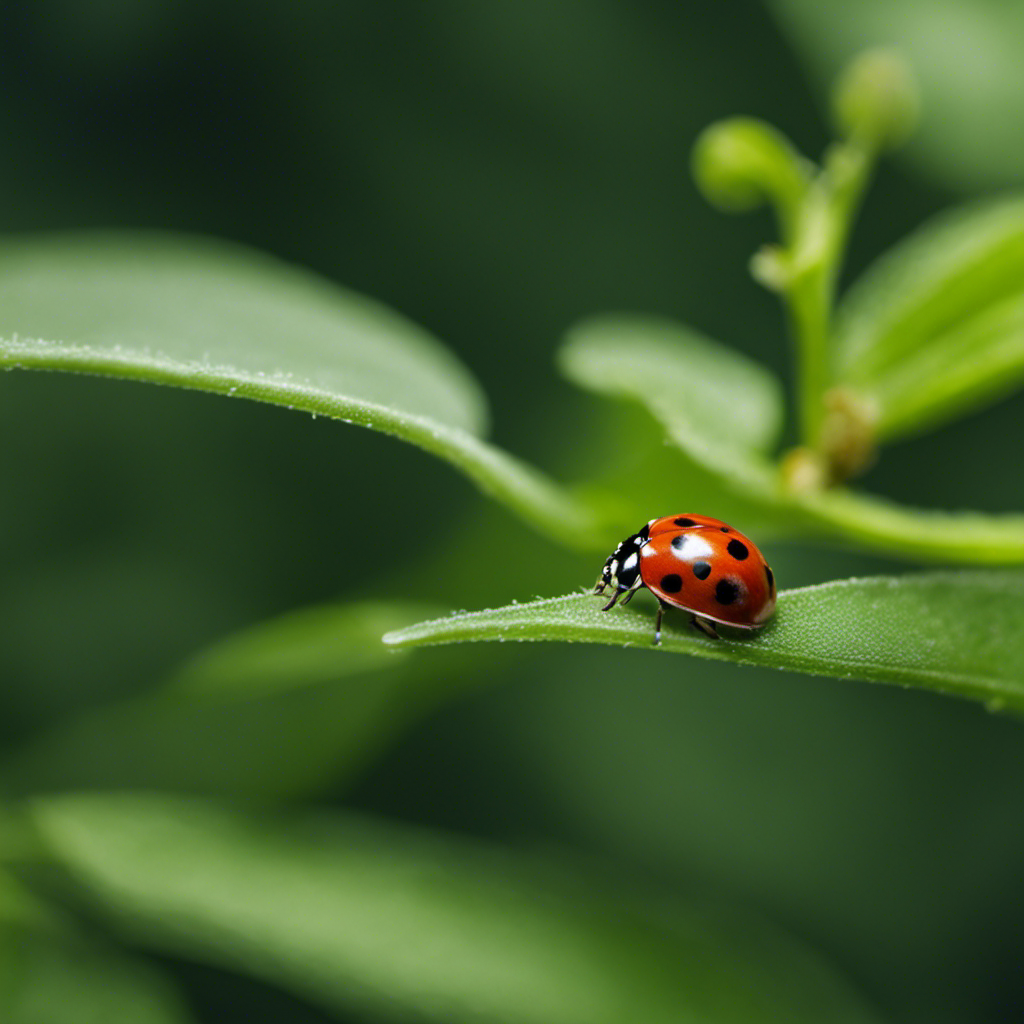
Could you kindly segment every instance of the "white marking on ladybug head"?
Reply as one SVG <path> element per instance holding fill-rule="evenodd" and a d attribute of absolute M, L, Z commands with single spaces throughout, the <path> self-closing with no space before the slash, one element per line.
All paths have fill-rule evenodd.
<path fill-rule="evenodd" d="M 635 568 L 638 562 L 638 557 L 636 552 L 632 552 L 624 561 L 622 567 L 627 571 Z"/>

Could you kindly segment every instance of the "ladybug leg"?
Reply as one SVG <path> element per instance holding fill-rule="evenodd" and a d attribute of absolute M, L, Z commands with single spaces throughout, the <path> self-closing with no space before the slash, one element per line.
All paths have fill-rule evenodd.
<path fill-rule="evenodd" d="M 629 603 L 632 598 L 639 588 L 633 588 L 627 592 L 626 596 L 621 602 L 620 606 L 624 606 Z"/>
<path fill-rule="evenodd" d="M 597 582 L 593 591 L 594 594 L 603 594 L 607 585 L 607 584 L 603 579 L 599 579 L 599 581 Z"/>
<path fill-rule="evenodd" d="M 692 615 L 690 620 L 693 626 L 703 633 L 708 637 L 712 639 L 721 639 L 713 623 L 709 620 L 696 615 Z"/>
<path fill-rule="evenodd" d="M 661 628 L 663 616 L 667 606 L 663 603 L 659 601 L 659 607 L 657 613 L 655 625 L 655 632 L 653 644 L 656 646 L 660 646 L 661 642 Z"/>
<path fill-rule="evenodd" d="M 611 599 L 602 607 L 601 611 L 608 611 L 617 603 L 622 594 L 622 591 L 616 590 Z"/>

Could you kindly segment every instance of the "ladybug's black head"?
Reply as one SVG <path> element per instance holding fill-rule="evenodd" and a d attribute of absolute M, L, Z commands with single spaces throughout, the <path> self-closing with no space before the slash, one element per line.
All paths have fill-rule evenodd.
<path fill-rule="evenodd" d="M 602 590 L 607 586 L 612 586 L 619 591 L 631 591 L 643 585 L 640 576 L 640 550 L 649 539 L 648 526 L 646 525 L 639 532 L 623 540 L 605 562 L 598 585 L 598 591 Z"/>

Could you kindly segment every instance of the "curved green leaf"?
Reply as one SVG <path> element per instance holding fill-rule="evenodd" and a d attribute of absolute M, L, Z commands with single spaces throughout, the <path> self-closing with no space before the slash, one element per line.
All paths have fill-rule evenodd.
<path fill-rule="evenodd" d="M 623 317 L 609 317 L 586 322 L 572 332 L 560 358 L 567 375 L 581 385 L 601 393 L 638 401 L 703 473 L 716 477 L 739 498 L 737 526 L 785 537 L 815 535 L 906 558 L 997 564 L 1024 563 L 1024 515 L 987 515 L 969 512 L 941 512 L 902 507 L 865 494 L 840 489 L 807 493 L 786 493 L 781 488 L 776 470 L 762 452 L 774 442 L 782 410 L 778 385 L 768 373 L 727 348 L 701 338 L 668 321 Z M 702 511 L 718 515 L 716 508 L 689 505 L 699 493 L 681 486 L 677 508 L 650 508 L 643 518 L 680 511 Z M 722 489 L 700 489 L 717 501 Z"/>
<path fill-rule="evenodd" d="M 340 418 L 355 414 L 371 426 L 378 407 L 479 435 L 486 425 L 485 399 L 474 381 L 453 356 L 424 330 L 384 306 L 267 255 L 217 240 L 174 235 L 100 233 L 23 239 L 6 238 L 0 246 L 0 305 L 5 363 L 97 372 L 184 385 L 288 404 Z"/>
<path fill-rule="evenodd" d="M 1024 378 L 1024 196 L 1012 195 L 950 211 L 927 223 L 883 257 L 858 280 L 840 306 L 837 328 L 837 372 L 840 380 L 862 391 L 877 406 L 879 436 L 892 437 L 938 422 L 1017 387 Z"/>
<path fill-rule="evenodd" d="M 612 891 L 597 878 L 448 837 L 333 814 L 284 822 L 223 811 L 209 804 L 173 798 L 99 795 L 36 801 L 32 811 L 43 840 L 85 894 L 124 923 L 136 937 L 162 948 L 265 977 L 331 1007 L 358 1010 L 367 1015 L 486 1024 L 677 1024 L 681 1021 L 740 1024 L 785 1020 L 793 1022 L 863 1022 L 873 1018 L 853 993 L 821 962 L 773 928 L 733 913 L 673 905 L 673 899 L 646 900 Z"/>
<path fill-rule="evenodd" d="M 865 390 L 878 412 L 877 435 L 882 441 L 927 429 L 1015 391 L 1024 383 L 1024 292 L 986 309 L 944 335 L 932 339 L 919 350 L 876 378 Z"/>
<path fill-rule="evenodd" d="M 51 237 L 30 241 L 7 238 L 0 247 L 0 367 L 71 371 L 168 384 L 259 400 L 332 417 L 399 437 L 445 459 L 532 524 L 575 546 L 598 546 L 594 512 L 524 463 L 479 439 L 486 418 L 479 388 L 460 364 L 426 332 L 384 306 L 265 255 L 223 242 L 162 234 L 96 234 Z"/>
<path fill-rule="evenodd" d="M 696 462 L 731 483 L 736 489 L 768 499 L 776 489 L 775 472 L 764 456 L 778 440 L 783 414 L 782 390 L 775 378 L 766 370 L 740 354 L 667 319 L 624 315 L 608 315 L 588 320 L 572 328 L 558 356 L 561 369 L 575 383 L 596 392 L 640 401 L 665 429 L 673 441 Z"/>
<path fill-rule="evenodd" d="M 91 711 L 38 735 L 0 761 L 0 790 L 15 795 L 84 788 L 160 788 L 276 799 L 312 792 L 359 769 L 384 742 L 443 697 L 471 685 L 474 678 L 450 663 L 427 672 L 378 643 L 381 633 L 420 619 L 434 611 L 426 606 L 365 602 L 307 608 L 252 627 L 202 652 L 159 689 Z"/>
<path fill-rule="evenodd" d="M 84 940 L 18 932 L 13 937 L 17 949 L 14 984 L 7 1007 L 0 1006 L 5 1024 L 82 1024 L 87 1021 L 108 1024 L 187 1024 L 194 1019 L 168 981 L 149 966 L 110 949 L 104 949 Z"/>
<path fill-rule="evenodd" d="M 186 1024 L 193 1019 L 168 981 L 149 966 L 81 934 L 58 913 L 36 899 L 10 876 L 0 871 L 0 1019 L 6 1024 L 159 1024 Z"/>
<path fill-rule="evenodd" d="M 572 595 L 434 620 L 386 635 L 383 641 L 394 646 L 439 644 L 479 640 L 562 640 L 632 646 L 815 674 L 913 686 L 985 700 L 994 706 L 1024 711 L 1024 570 L 979 570 L 838 581 L 779 593 L 776 615 L 764 629 L 751 633 L 722 628 L 723 640 L 709 640 L 687 626 L 686 613 L 667 614 L 661 648 L 652 648 L 653 614 L 633 607 L 601 612 L 602 598 L 595 595 Z"/>

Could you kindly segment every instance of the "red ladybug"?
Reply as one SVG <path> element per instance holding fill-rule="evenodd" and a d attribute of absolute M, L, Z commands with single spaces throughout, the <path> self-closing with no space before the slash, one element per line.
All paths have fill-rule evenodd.
<path fill-rule="evenodd" d="M 660 644 L 663 612 L 671 606 L 691 612 L 691 623 L 711 638 L 718 638 L 714 622 L 751 630 L 763 626 L 774 612 L 776 596 L 774 576 L 761 553 L 749 539 L 724 522 L 707 516 L 687 514 L 653 519 L 638 532 L 622 541 L 605 563 L 594 593 L 603 593 L 606 587 L 614 587 L 614 594 L 602 610 L 609 610 L 621 599 L 624 606 L 638 589 L 645 586 L 659 599 L 654 644 Z"/>

